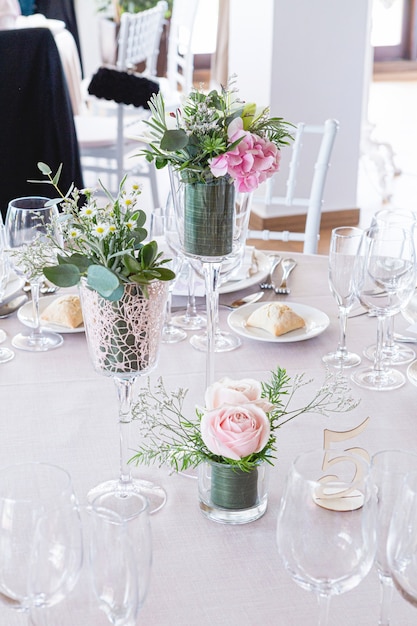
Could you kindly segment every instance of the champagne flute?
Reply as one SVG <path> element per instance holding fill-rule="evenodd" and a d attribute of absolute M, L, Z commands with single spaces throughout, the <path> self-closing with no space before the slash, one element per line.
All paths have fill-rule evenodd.
<path fill-rule="evenodd" d="M 0 223 L 0 303 L 4 296 L 9 274 L 9 267 L 7 254 L 5 248 L 5 244 L 4 227 L 2 223 Z M 4 363 L 9 361 L 14 358 L 14 352 L 8 348 L 0 347 L 0 363 Z M 0 329 L 0 343 L 6 339 L 6 334 L 4 330 Z"/>
<path fill-rule="evenodd" d="M 60 239 L 57 222 L 58 212 L 57 206 L 48 204 L 49 199 L 42 197 L 23 197 L 12 200 L 9 204 L 5 222 L 7 244 L 10 250 L 10 261 L 17 274 L 25 276 L 30 283 L 33 307 L 33 326 L 29 332 L 22 332 L 13 337 L 12 344 L 15 348 L 33 352 L 45 351 L 59 347 L 63 344 L 62 336 L 53 332 L 43 330 L 40 325 L 39 308 L 39 301 L 40 285 L 43 279 L 42 271 L 43 267 L 31 262 L 27 262 L 26 258 L 31 256 L 31 246 L 38 242 L 50 243 L 50 255 L 53 256 L 53 244 L 47 236 L 48 231 L 56 241 Z"/>
<path fill-rule="evenodd" d="M 94 591 L 99 600 L 100 606 L 112 624 L 119 626 L 136 626 L 139 612 L 145 600 L 149 585 L 152 555 L 148 500 L 139 494 L 133 492 L 124 498 L 110 492 L 101 494 L 92 503 L 90 511 L 93 523 L 90 551 L 90 564 Z M 109 551 L 112 556 L 109 560 Z"/>
<path fill-rule="evenodd" d="M 286 569 L 295 582 L 303 588 L 316 594 L 319 605 L 319 626 L 327 626 L 331 596 L 351 590 L 363 580 L 372 567 L 375 551 L 375 500 L 369 477 L 369 466 L 363 457 L 357 456 L 347 451 L 314 450 L 298 456 L 290 467 L 278 515 L 277 532 L 278 549 Z"/>
<path fill-rule="evenodd" d="M 171 259 L 168 265 L 178 276 L 182 263 L 182 257 L 177 251 L 173 239 L 173 232 L 169 223 L 170 218 L 167 211 L 158 207 L 153 210 L 151 214 L 149 234 L 149 239 L 157 241 L 158 245 L 158 250 L 162 251 L 165 257 Z M 171 308 L 172 304 L 172 294 L 175 280 L 169 283 L 168 288 L 168 296 L 166 305 L 164 325 L 162 331 L 161 343 L 177 343 L 186 339 L 187 334 L 184 330 L 173 325 L 172 320 Z"/>
<path fill-rule="evenodd" d="M 339 310 L 339 343 L 336 351 L 328 353 L 322 357 L 323 362 L 336 368 L 348 368 L 358 365 L 361 361 L 360 356 L 347 350 L 346 345 L 346 331 L 348 315 L 356 298 L 353 280 L 353 269 L 363 232 L 361 229 L 353 227 L 340 227 L 332 230 L 331 236 L 329 258 L 329 284 L 332 294 L 336 300 Z"/>
<path fill-rule="evenodd" d="M 406 474 L 413 470 L 417 470 L 417 453 L 401 450 L 383 450 L 373 456 L 371 462 L 371 479 L 376 491 L 377 501 L 377 550 L 375 563 L 380 582 L 381 596 L 379 626 L 389 626 L 393 589 L 393 583 L 387 559 L 387 538 L 395 504 Z"/>
<path fill-rule="evenodd" d="M 417 471 L 412 471 L 405 476 L 395 504 L 388 535 L 387 548 L 387 559 L 390 572 L 394 585 L 405 600 L 417 608 L 417 547 L 416 543 L 417 531 Z"/>
<path fill-rule="evenodd" d="M 28 614 L 28 624 L 35 625 L 47 607 L 55 605 L 68 595 L 77 582 L 82 563 L 82 535 L 79 514 L 69 474 L 60 467 L 44 463 L 22 463 L 0 469 L 0 544 L 2 548 L 0 560 L 0 601 L 9 607 Z"/>
<path fill-rule="evenodd" d="M 398 370 L 389 367 L 383 353 L 383 330 L 385 321 L 387 317 L 394 315 L 407 305 L 414 292 L 416 279 L 415 252 L 413 238 L 410 231 L 394 226 L 378 226 L 370 227 L 363 235 L 359 252 L 355 266 L 355 290 L 360 301 L 363 306 L 376 314 L 378 322 L 377 329 L 377 341 L 373 366 L 356 372 L 350 377 L 354 382 L 364 388 L 375 390 L 391 390 L 402 386 L 405 382 L 405 376 Z"/>

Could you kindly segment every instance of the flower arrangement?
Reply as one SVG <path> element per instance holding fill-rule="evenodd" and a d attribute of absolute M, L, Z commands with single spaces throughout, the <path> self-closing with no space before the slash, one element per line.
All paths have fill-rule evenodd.
<path fill-rule="evenodd" d="M 141 153 L 159 169 L 169 164 L 185 176 L 187 182 L 210 182 L 215 178 L 228 176 L 234 183 L 238 192 L 251 192 L 280 169 L 280 146 L 288 145 L 292 137 L 290 130 L 293 125 L 281 118 L 269 116 L 269 107 L 259 111 L 254 103 L 246 103 L 237 98 L 237 91 L 230 80 L 228 86 L 219 92 L 213 90 L 206 94 L 196 89 L 190 93 L 183 106 L 174 113 L 166 114 L 164 101 L 161 93 L 153 95 L 149 103 L 151 115 L 145 122 L 150 128 L 149 135 L 140 138 L 149 144 Z"/>
<path fill-rule="evenodd" d="M 285 369 L 278 367 L 271 375 L 271 380 L 265 383 L 252 379 L 233 380 L 225 378 L 208 387 L 205 394 L 205 408 L 197 408 L 195 420 L 184 417 L 183 407 L 187 392 L 184 388 L 170 393 L 166 389 L 160 378 L 154 391 L 149 383 L 139 391 L 138 399 L 132 410 L 133 419 L 140 418 L 140 430 L 143 441 L 140 448 L 132 458 L 131 462 L 150 464 L 156 462 L 169 465 L 177 471 L 197 466 L 205 460 L 233 466 L 248 473 L 264 461 L 272 465 L 277 449 L 277 430 L 286 423 L 303 413 L 329 414 L 352 410 L 359 403 L 350 396 L 344 377 L 327 375 L 321 387 L 304 407 L 291 408 L 298 389 L 311 382 L 304 379 L 304 374 L 296 375 L 292 383 Z"/>
<path fill-rule="evenodd" d="M 70 287 L 78 284 L 84 275 L 87 279 L 87 284 L 105 298 L 112 301 L 119 300 L 123 293 L 124 284 L 133 282 L 139 284 L 146 296 L 146 286 L 153 280 L 170 281 L 176 275 L 164 265 L 170 260 L 164 258 L 155 241 L 143 243 L 147 236 L 147 231 L 144 227 L 146 216 L 143 210 L 135 208 L 141 189 L 135 184 L 127 191 L 126 176 L 120 183 L 118 196 L 115 198 L 103 188 L 108 200 L 107 204 L 100 205 L 94 191 L 87 189 L 79 190 L 72 186 L 65 196 L 59 189 L 59 179 L 62 165 L 54 176 L 48 165 L 40 162 L 37 166 L 60 196 L 50 200 L 50 204 L 60 204 L 61 212 L 58 218 L 63 241 L 52 240 L 52 244 L 57 252 L 58 264 L 46 263 L 44 251 L 45 242 L 40 241 L 37 249 L 35 245 L 30 253 L 31 258 L 42 264 L 43 273 L 49 281 L 61 287 Z"/>

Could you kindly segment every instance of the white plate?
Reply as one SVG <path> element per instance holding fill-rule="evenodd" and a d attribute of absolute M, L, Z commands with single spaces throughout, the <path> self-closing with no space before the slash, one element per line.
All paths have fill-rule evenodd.
<path fill-rule="evenodd" d="M 73 333 L 79 333 L 84 332 L 84 324 L 76 328 L 71 328 L 44 321 L 41 318 L 41 328 L 62 334 Z M 33 323 L 32 302 L 30 301 L 18 309 L 17 316 L 20 322 L 29 327 L 33 327 Z M 49 296 L 41 297 L 39 301 L 39 309 L 40 315 L 51 302 L 59 296 L 53 295 L 55 296 Z"/>
<path fill-rule="evenodd" d="M 407 375 L 408 379 L 413 385 L 417 386 L 417 360 L 415 360 L 408 366 L 407 371 Z"/>
<path fill-rule="evenodd" d="M 258 267 L 258 271 L 251 276 L 247 278 L 235 281 L 229 281 L 220 286 L 219 290 L 219 294 L 231 293 L 240 290 L 245 289 L 258 283 L 265 279 L 271 267 L 271 258 L 266 254 L 258 250 L 254 250 Z"/>
<path fill-rule="evenodd" d="M 305 320 L 306 324 L 305 328 L 298 329 L 277 337 L 275 337 L 263 329 L 246 326 L 246 321 L 253 311 L 265 305 L 265 303 L 257 303 L 245 305 L 231 312 L 228 317 L 228 323 L 231 329 L 241 336 L 260 341 L 281 343 L 303 341 L 321 334 L 328 326 L 330 321 L 327 315 L 321 311 L 307 305 L 284 301 L 286 305 L 292 308 L 294 312 L 301 316 Z"/>
<path fill-rule="evenodd" d="M 15 274 L 11 274 L 7 283 L 3 300 L 0 303 L 6 302 L 11 299 L 13 295 L 19 291 L 23 286 L 25 282 L 23 278 L 18 276 Z"/>

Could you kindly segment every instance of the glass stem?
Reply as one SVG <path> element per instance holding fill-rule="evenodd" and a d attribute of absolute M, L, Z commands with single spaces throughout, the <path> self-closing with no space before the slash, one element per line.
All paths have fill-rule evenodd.
<path fill-rule="evenodd" d="M 346 347 L 346 336 L 347 326 L 348 312 L 346 308 L 340 306 L 339 311 L 339 339 L 337 351 L 339 357 L 342 361 L 347 352 Z"/>
<path fill-rule="evenodd" d="M 394 586 L 391 578 L 387 576 L 380 575 L 380 614 L 378 622 L 379 626 L 389 626 L 390 622 L 390 616 Z"/>
<path fill-rule="evenodd" d="M 122 491 L 131 484 L 131 474 L 128 462 L 130 454 L 129 449 L 129 437 L 131 418 L 131 407 L 133 386 L 135 382 L 135 378 L 128 378 L 130 379 L 120 378 L 115 376 L 114 379 L 117 391 L 119 404 L 119 425 L 120 447 L 120 473 L 119 480 Z"/>
<path fill-rule="evenodd" d="M 319 617 L 318 626 L 328 626 L 329 613 L 330 603 L 330 597 L 328 594 L 318 593 L 317 596 L 319 607 Z"/>
<path fill-rule="evenodd" d="M 218 289 L 220 274 L 221 262 L 203 262 L 203 269 L 205 280 L 206 299 L 207 321 L 207 348 L 206 371 L 206 387 L 210 386 L 214 381 L 214 366 L 215 344 L 216 320 L 218 305 Z"/>
<path fill-rule="evenodd" d="M 40 281 L 34 281 L 30 283 L 32 302 L 33 320 L 34 326 L 31 332 L 31 339 L 36 342 L 41 336 L 39 308 Z"/>
<path fill-rule="evenodd" d="M 384 344 L 384 348 L 392 349 L 395 343 L 394 340 L 393 336 L 394 330 L 394 316 L 390 316 L 386 318 L 385 323 L 385 331 Z"/>
<path fill-rule="evenodd" d="M 196 317 L 197 313 L 195 297 L 195 272 L 190 263 L 188 263 L 188 292 L 186 312 L 186 319 L 188 320 Z"/>
<path fill-rule="evenodd" d="M 377 336 L 375 353 L 373 369 L 377 372 L 383 372 L 385 368 L 383 364 L 383 352 L 384 340 L 385 332 L 384 334 L 385 326 L 385 316 L 377 315 Z"/>

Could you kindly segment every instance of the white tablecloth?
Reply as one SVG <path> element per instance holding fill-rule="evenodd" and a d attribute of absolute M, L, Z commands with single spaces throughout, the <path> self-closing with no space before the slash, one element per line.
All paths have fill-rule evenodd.
<path fill-rule="evenodd" d="M 417 450 L 417 389 L 408 382 L 402 389 L 389 392 L 369 392 L 354 387 L 354 395 L 362 401 L 353 412 L 328 419 L 315 415 L 306 415 L 284 426 L 278 433 L 279 452 L 276 465 L 271 471 L 268 509 L 264 517 L 253 523 L 241 526 L 226 526 L 209 521 L 199 512 L 196 480 L 155 468 L 135 467 L 134 473 L 163 484 L 168 494 L 167 506 L 152 517 L 153 543 L 153 566 L 151 586 L 138 623 L 150 626 L 311 626 L 317 625 L 318 611 L 314 596 L 298 587 L 284 570 L 275 544 L 275 527 L 284 478 L 290 463 L 299 452 L 322 446 L 324 428 L 346 430 L 360 424 L 369 415 L 371 419 L 368 429 L 351 444 L 366 448 L 370 454 L 389 447 Z M 0 367 L 1 464 L 29 460 L 44 460 L 61 465 L 71 473 L 78 497 L 83 502 L 89 488 L 105 479 L 118 475 L 118 433 L 116 396 L 112 381 L 95 373 L 89 361 L 84 334 L 67 334 L 62 348 L 43 354 L 17 352 L 14 360 Z M 216 356 L 216 378 L 227 375 L 237 378 L 249 376 L 264 380 L 278 364 L 287 369 L 290 376 L 303 372 L 314 381 L 299 394 L 302 405 L 323 381 L 325 372 L 321 359 L 322 354 L 336 347 L 338 336 L 337 308 L 327 286 L 327 257 L 295 255 L 299 263 L 291 278 L 292 294 L 280 299 L 308 304 L 328 313 L 331 321 L 329 328 L 318 337 L 297 343 L 266 343 L 245 339 L 238 350 Z M 151 379 L 162 376 L 168 388 L 188 387 L 190 411 L 203 400 L 205 384 L 205 354 L 196 351 L 186 342 L 162 346 L 159 364 Z M 332 599 L 329 624 L 336 626 L 370 626 L 378 622 L 379 592 L 377 574 L 373 569 L 367 579 L 350 592 Z M 51 610 L 51 626 L 100 626 L 108 623 L 88 593 L 88 586 L 83 578 L 71 596 Z M 375 340 L 376 323 L 374 319 L 364 316 L 350 320 L 348 327 L 348 346 L 353 350 L 360 351 Z M 417 621 L 417 611 L 394 592 L 392 626 L 414 626 Z M 9 626 L 26 625 L 25 617 L 0 606 L 0 623 Z M 0 325 L 11 336 L 21 328 L 16 316 L 0 321 Z M 221 296 L 222 302 L 233 301 L 241 292 Z M 221 326 L 225 329 L 228 310 L 221 308 Z M 408 324 L 400 318 L 396 322 L 396 329 L 404 330 Z M 133 427 L 131 442 L 132 452 L 137 441 Z"/>

